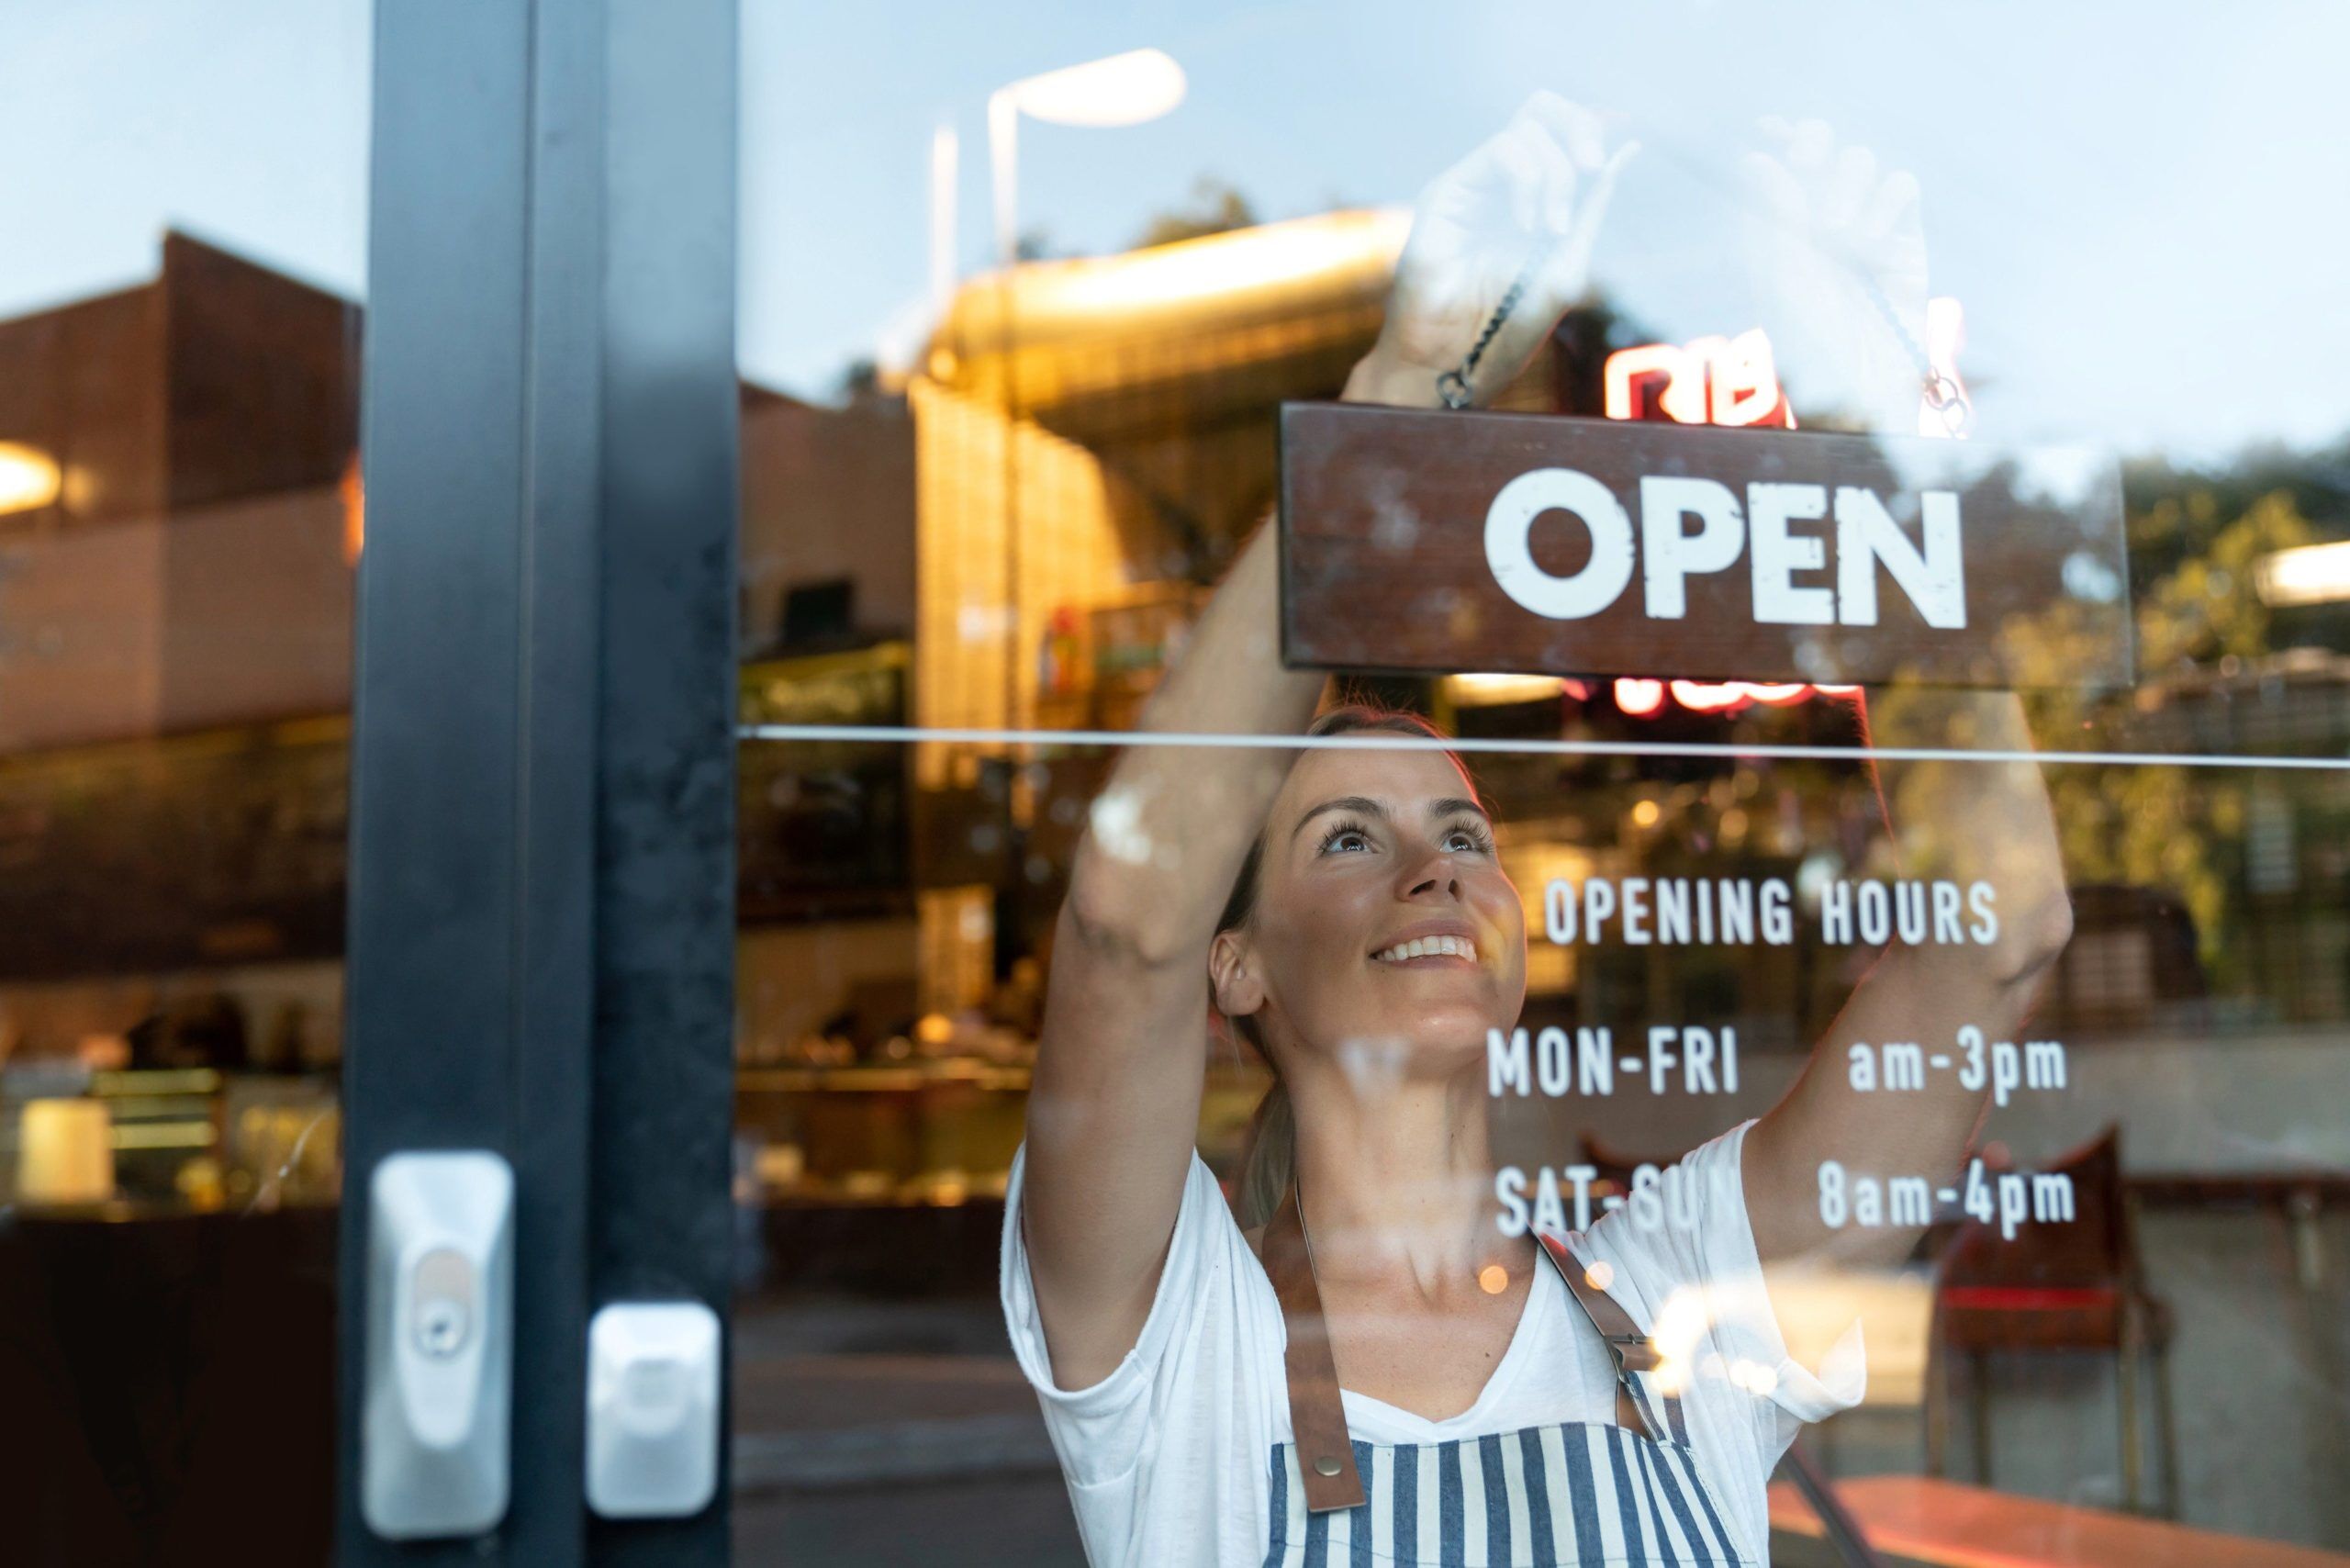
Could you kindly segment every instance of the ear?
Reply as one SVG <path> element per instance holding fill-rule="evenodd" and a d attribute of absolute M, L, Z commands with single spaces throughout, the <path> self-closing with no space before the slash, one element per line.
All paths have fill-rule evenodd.
<path fill-rule="evenodd" d="M 1213 1001 L 1219 1011 L 1229 1017 L 1240 1017 L 1255 1013 L 1265 1003 L 1264 987 L 1257 976 L 1252 954 L 1245 936 L 1240 932 L 1228 930 L 1215 935 L 1209 954 L 1209 973 Z"/>

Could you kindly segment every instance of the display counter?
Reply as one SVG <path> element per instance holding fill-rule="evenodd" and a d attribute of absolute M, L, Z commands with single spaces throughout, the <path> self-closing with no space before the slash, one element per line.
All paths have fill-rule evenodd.
<path fill-rule="evenodd" d="M 340 1120 L 337 1081 L 331 1070 L 308 1073 L 229 1072 L 205 1067 L 95 1071 L 69 1061 L 33 1061 L 0 1071 L 0 1199 L 20 1214 L 104 1214 L 127 1217 L 260 1210 L 334 1204 L 340 1191 Z"/>
<path fill-rule="evenodd" d="M 1024 1127 L 1032 1068 L 1016 1062 L 944 1056 L 888 1064 L 744 1068 L 737 1077 L 737 1199 L 754 1207 L 809 1209 L 951 1208 L 976 1202 L 1000 1203 Z M 1202 1104 L 1202 1148 L 1213 1167 L 1225 1170 L 1237 1159 L 1241 1136 L 1266 1080 L 1261 1069 L 1222 1063 L 1210 1070 Z"/>

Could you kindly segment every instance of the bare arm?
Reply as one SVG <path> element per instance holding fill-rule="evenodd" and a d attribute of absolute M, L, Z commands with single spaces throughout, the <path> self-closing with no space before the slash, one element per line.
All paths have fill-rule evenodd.
<path fill-rule="evenodd" d="M 2008 692 L 1902 689 L 1873 698 L 1871 744 L 2028 754 L 2019 759 L 1875 763 L 1903 876 L 1987 883 L 1994 890 L 1998 935 L 1986 944 L 1895 946 L 1877 960 L 1823 1036 L 1793 1091 L 1750 1134 L 1744 1159 L 1748 1204 L 1759 1253 L 1767 1260 L 1830 1247 L 1837 1257 L 1891 1260 L 1905 1256 L 1918 1234 L 1914 1228 L 1828 1230 L 1820 1220 L 1817 1186 L 1821 1162 L 1834 1159 L 1856 1175 L 1926 1177 L 1939 1186 L 1948 1182 L 1982 1116 L 1985 1092 L 1960 1087 L 1956 1071 L 1927 1073 L 1924 1090 L 1854 1090 L 1846 1055 L 1853 1045 L 1908 1042 L 1959 1061 L 1958 1031 L 1972 1024 L 1990 1041 L 2016 1037 L 2048 969 L 2069 938 L 2071 917 L 2053 813 L 2017 697 Z"/>
<path fill-rule="evenodd" d="M 1892 947 L 1876 961 L 1823 1037 L 1794 1090 L 1750 1134 L 1744 1159 L 1747 1201 L 1758 1249 L 1765 1260 L 1828 1249 L 1840 1258 L 1898 1259 L 1915 1243 L 1914 1228 L 1827 1229 L 1819 1216 L 1820 1165 L 1832 1159 L 1856 1176 L 1924 1176 L 1939 1187 L 1948 1182 L 1982 1117 L 1985 1092 L 1961 1088 L 1955 1071 L 1928 1073 L 1923 1090 L 1864 1091 L 1852 1088 L 1847 1054 L 1855 1044 L 1910 1043 L 1959 1062 L 1958 1031 L 1971 1025 L 1990 1040 L 2014 1037 L 2071 928 L 2054 818 L 2019 700 L 2011 692 L 1893 689 L 1871 694 L 1871 745 L 2010 754 L 2005 760 L 1872 761 L 1903 877 L 1990 884 L 1998 931 L 1989 943 Z M 1769 226 L 1762 249 L 1774 259 L 1793 341 L 1809 342 L 1855 374 L 1882 429 L 1903 433 L 1916 420 L 1922 378 L 1909 345 L 1922 340 L 1928 269 L 1915 182 L 1900 172 L 1879 178 L 1874 157 L 1862 148 L 1837 148 L 1826 126 L 1776 127 L 1782 156 L 1748 160 Z M 1906 344 L 1882 317 L 1887 303 L 1908 318 Z"/>
<path fill-rule="evenodd" d="M 1204 1059 L 1209 953 L 1221 908 L 1295 754 L 1290 749 L 1191 745 L 1131 747 L 1121 756 L 1080 838 L 1058 924 L 1028 1119 L 1022 1221 L 1056 1382 L 1086 1387 L 1112 1372 L 1135 1343 L 1157 1291 L 1195 1140 Z M 1546 94 L 1422 195 L 1379 342 L 1348 381 L 1349 399 L 1435 405 L 1437 375 L 1457 364 L 1539 240 L 1549 261 L 1484 356 L 1481 387 L 1499 384 L 1531 353 L 1577 293 L 1617 165 L 1602 157 L 1596 121 Z M 1144 710 L 1138 727 L 1158 734 L 1297 734 L 1311 721 L 1326 678 L 1281 667 L 1278 651 L 1277 539 L 1260 528 L 1219 588 L 1178 664 Z"/>
<path fill-rule="evenodd" d="M 1223 900 L 1294 754 L 1285 749 L 1152 745 L 1122 754 L 1077 850 L 1069 895 L 1060 911 L 1028 1118 L 1023 1221 L 1057 1383 L 1086 1387 L 1109 1373 L 1133 1344 L 1149 1308 L 1182 1192 L 1197 1124 L 1204 1063 L 1208 948 Z M 1311 720 L 1326 678 L 1281 668 L 1277 653 L 1277 539 L 1263 527 L 1245 548 L 1174 668 L 1145 709 L 1138 727 L 1155 733 L 1296 734 Z"/>

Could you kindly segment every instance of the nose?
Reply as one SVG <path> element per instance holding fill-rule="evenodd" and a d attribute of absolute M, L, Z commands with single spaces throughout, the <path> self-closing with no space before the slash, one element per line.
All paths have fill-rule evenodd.
<path fill-rule="evenodd" d="M 1433 893 L 1458 898 L 1461 896 L 1462 890 L 1454 857 L 1443 849 L 1431 848 L 1419 862 L 1407 868 L 1404 879 L 1406 888 L 1405 898 L 1412 899 Z"/>

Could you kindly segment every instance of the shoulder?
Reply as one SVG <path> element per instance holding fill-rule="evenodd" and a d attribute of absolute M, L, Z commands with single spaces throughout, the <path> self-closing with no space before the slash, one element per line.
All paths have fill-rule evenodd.
<path fill-rule="evenodd" d="M 1666 1168 L 1644 1168 L 1619 1205 L 1600 1216 L 1589 1229 L 1565 1238 L 1572 1252 L 1589 1265 L 1601 1265 L 1606 1290 L 1650 1330 L 1677 1289 L 1708 1290 L 1733 1283 L 1751 1288 L 1759 1282 L 1759 1265 L 1744 1194 L 1740 1162 L 1749 1121 L 1720 1134 Z"/>
<path fill-rule="evenodd" d="M 1749 1121 L 1702 1145 L 1577 1239 L 1587 1258 L 1612 1265 L 1608 1289 L 1668 1359 L 1682 1361 L 1685 1395 L 1697 1406 L 1735 1409 L 1759 1422 L 1763 1445 L 1759 1462 L 1766 1471 L 1783 1450 L 1797 1422 L 1816 1419 L 1857 1402 L 1863 1387 L 1862 1352 L 1856 1334 L 1840 1341 L 1818 1376 L 1791 1359 L 1753 1236 L 1745 1197 L 1740 1158 Z"/>
<path fill-rule="evenodd" d="M 1014 1355 L 1036 1393 L 1075 1505 L 1081 1533 L 1096 1561 L 1131 1560 L 1137 1550 L 1156 1561 L 1156 1542 L 1233 1535 L 1225 1548 L 1262 1527 L 1264 1459 L 1285 1410 L 1281 1321 L 1270 1282 L 1209 1168 L 1194 1154 L 1158 1283 L 1136 1342 L 1111 1373 L 1087 1387 L 1062 1387 L 1054 1379 L 1018 1229 L 1019 1159 L 1008 1190 L 1001 1295 Z"/>
<path fill-rule="evenodd" d="M 1015 1157 L 1007 1188 L 999 1274 L 1002 1303 L 1015 1351 L 1050 1412 L 1053 1408 L 1100 1409 L 1123 1404 L 1165 1375 L 1187 1376 L 1188 1348 L 1203 1339 L 1247 1345 L 1268 1331 L 1280 1335 L 1280 1309 L 1256 1250 L 1256 1237 L 1240 1230 L 1213 1171 L 1194 1151 L 1150 1305 L 1136 1341 L 1114 1372 L 1087 1388 L 1069 1390 L 1055 1383 L 1044 1344 L 1020 1214 L 1025 1149 Z"/>

